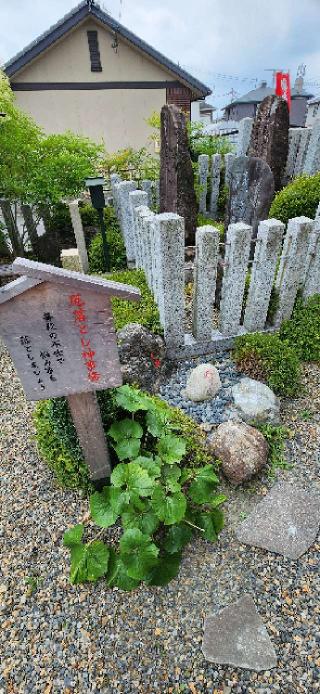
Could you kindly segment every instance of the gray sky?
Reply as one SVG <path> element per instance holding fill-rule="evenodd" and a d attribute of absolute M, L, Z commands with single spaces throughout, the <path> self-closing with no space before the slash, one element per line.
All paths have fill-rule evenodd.
<path fill-rule="evenodd" d="M 306 81 L 319 83 L 308 88 L 315 94 L 320 93 L 320 46 L 319 37 L 320 15 L 320 0 L 227 0 L 121 0 L 105 0 L 99 3 L 117 19 L 122 4 L 122 23 L 163 53 L 184 67 L 214 90 L 209 100 L 220 107 L 231 100 L 228 94 L 233 87 L 240 96 L 256 85 L 249 79 L 266 79 L 271 85 L 272 73 L 264 71 L 269 68 L 289 68 L 293 79 L 299 64 L 306 64 Z M 7 60 L 59 19 L 77 4 L 76 0 L 0 0 L 0 61 Z M 227 75 L 233 79 L 223 79 L 218 75 Z"/>

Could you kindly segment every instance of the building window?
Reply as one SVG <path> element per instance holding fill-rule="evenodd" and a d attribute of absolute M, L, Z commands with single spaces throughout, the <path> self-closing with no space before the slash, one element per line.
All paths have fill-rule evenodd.
<path fill-rule="evenodd" d="M 102 69 L 100 55 L 98 39 L 98 32 L 94 30 L 88 30 L 87 33 L 89 50 L 91 67 L 91 72 L 102 72 Z"/>

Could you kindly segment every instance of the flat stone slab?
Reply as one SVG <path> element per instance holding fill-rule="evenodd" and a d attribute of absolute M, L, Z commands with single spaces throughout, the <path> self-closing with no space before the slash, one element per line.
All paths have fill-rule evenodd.
<path fill-rule="evenodd" d="M 261 618 L 258 613 L 251 595 L 246 594 L 236 602 L 224 608 L 217 614 L 206 618 L 204 628 L 204 635 L 202 648 L 205 658 L 211 662 L 230 665 L 256 671 L 269 670 L 277 666 L 277 657 L 271 641 Z"/>
<path fill-rule="evenodd" d="M 305 553 L 315 540 L 319 530 L 320 520 L 320 494 L 311 490 L 307 491 L 285 482 L 280 482 L 274 486 L 268 495 L 260 502 L 252 513 L 240 525 L 236 531 L 236 537 L 240 542 L 265 549 L 295 560 Z"/>

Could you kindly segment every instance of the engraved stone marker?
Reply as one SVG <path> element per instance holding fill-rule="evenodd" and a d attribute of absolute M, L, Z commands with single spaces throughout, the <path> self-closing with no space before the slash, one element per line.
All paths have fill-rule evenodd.
<path fill-rule="evenodd" d="M 226 227 L 232 223 L 243 222 L 253 227 L 253 239 L 257 234 L 258 225 L 260 221 L 267 219 L 274 192 L 274 187 L 273 176 L 269 166 L 263 161 L 255 157 L 240 156 L 234 158 L 230 168 L 229 183 L 229 195 L 226 213 Z"/>
<path fill-rule="evenodd" d="M 121 372 L 110 301 L 111 296 L 134 300 L 140 299 L 140 291 L 133 287 L 96 278 L 44 264 L 18 258 L 13 263 L 13 273 L 25 275 L 0 289 L 0 332 L 13 360 L 28 400 L 39 400 L 63 396 L 67 397 L 83 451 L 93 480 L 110 475 L 109 458 L 95 391 L 118 386 L 122 383 Z"/>

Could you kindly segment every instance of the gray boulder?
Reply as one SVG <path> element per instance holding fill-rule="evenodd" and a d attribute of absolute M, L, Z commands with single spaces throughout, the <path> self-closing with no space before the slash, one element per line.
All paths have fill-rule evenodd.
<path fill-rule="evenodd" d="M 266 465 L 268 454 L 268 445 L 264 436 L 256 429 L 242 422 L 228 421 L 218 426 L 215 432 L 208 437 L 208 444 L 215 457 L 219 459 L 222 464 L 222 470 L 227 479 L 236 486 L 250 479 Z"/>
<path fill-rule="evenodd" d="M 143 389 L 152 393 L 157 391 L 164 367 L 165 347 L 163 339 L 159 336 L 152 333 L 140 324 L 136 323 L 129 323 L 117 333 L 117 338 L 122 375 L 125 383 L 134 384 L 138 385 Z"/>
<path fill-rule="evenodd" d="M 187 382 L 186 389 L 182 392 L 182 396 L 186 399 L 196 402 L 200 402 L 214 398 L 221 387 L 221 383 L 218 371 L 212 364 L 209 363 L 205 364 L 201 364 L 192 370 L 188 377 Z"/>
<path fill-rule="evenodd" d="M 245 377 L 231 389 L 235 407 L 244 421 L 261 421 L 278 422 L 280 414 L 280 402 L 271 389 L 266 385 L 258 381 Z"/>

